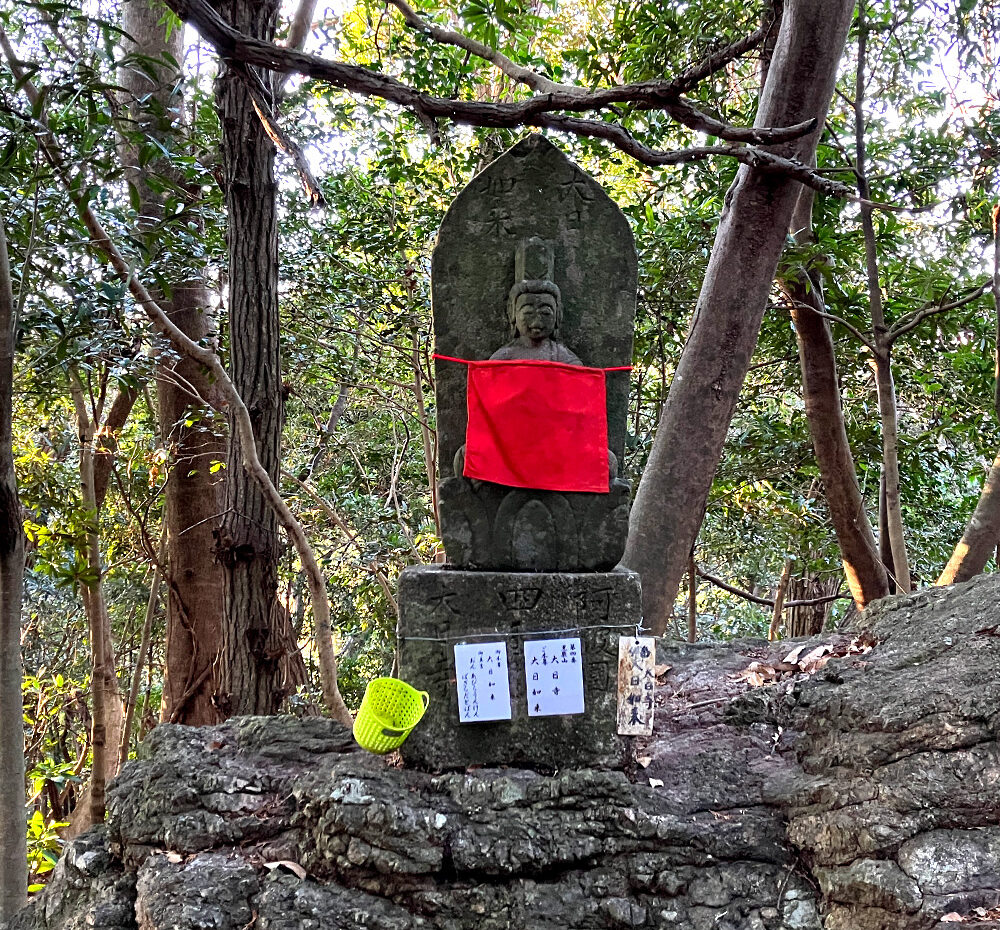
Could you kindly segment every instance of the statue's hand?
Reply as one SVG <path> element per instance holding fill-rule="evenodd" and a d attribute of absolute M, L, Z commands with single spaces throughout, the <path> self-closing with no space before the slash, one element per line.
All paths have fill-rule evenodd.
<path fill-rule="evenodd" d="M 453 468 L 456 477 L 464 478 L 465 452 L 466 447 L 463 443 L 458 449 L 455 454 L 453 461 Z M 482 483 L 480 479 L 467 478 L 474 490 L 478 489 Z"/>

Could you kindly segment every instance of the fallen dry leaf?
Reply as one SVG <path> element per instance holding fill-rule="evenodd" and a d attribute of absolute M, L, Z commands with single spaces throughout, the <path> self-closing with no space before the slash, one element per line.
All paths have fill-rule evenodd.
<path fill-rule="evenodd" d="M 641 768 L 646 768 L 650 765 L 652 761 L 652 757 L 648 756 L 637 757 L 637 763 Z"/>
<path fill-rule="evenodd" d="M 963 922 L 964 918 L 956 912 L 950 912 L 941 918 L 940 922 Z"/>
<path fill-rule="evenodd" d="M 649 778 L 649 782 L 650 786 L 655 788 L 659 788 L 663 787 L 664 783 L 661 779 L 653 778 Z"/>
<path fill-rule="evenodd" d="M 855 655 L 869 652 L 874 646 L 878 644 L 874 636 L 869 631 L 863 631 L 849 644 L 847 655 Z"/>
<path fill-rule="evenodd" d="M 832 646 L 824 644 L 813 649 L 798 659 L 798 666 L 801 671 L 808 672 L 819 670 L 833 657 L 834 651 Z"/>
<path fill-rule="evenodd" d="M 307 876 L 306 870 L 299 864 L 290 860 L 277 860 L 263 863 L 264 867 L 273 870 L 280 867 L 286 869 L 294 874 L 300 879 L 304 880 Z"/>
<path fill-rule="evenodd" d="M 169 863 L 177 864 L 183 861 L 183 856 L 175 851 L 169 851 L 165 854 L 167 859 Z"/>
<path fill-rule="evenodd" d="M 788 664 L 797 665 L 799 658 L 808 647 L 808 643 L 803 643 L 796 647 L 783 658 L 782 662 Z"/>
<path fill-rule="evenodd" d="M 746 669 L 732 676 L 733 678 L 738 679 L 742 678 L 748 681 L 754 687 L 761 687 L 765 682 L 777 680 L 779 674 L 773 666 L 766 665 L 755 660 L 748 665 Z"/>

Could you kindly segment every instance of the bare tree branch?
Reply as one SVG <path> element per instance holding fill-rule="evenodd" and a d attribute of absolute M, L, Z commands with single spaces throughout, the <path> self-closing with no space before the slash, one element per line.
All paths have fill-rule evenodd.
<path fill-rule="evenodd" d="M 701 566 L 696 566 L 697 575 L 703 578 L 720 589 L 753 603 L 773 609 L 775 605 L 775 600 L 761 597 L 727 583 L 720 578 L 704 570 Z M 782 604 L 784 608 L 812 606 L 817 606 L 841 599 L 849 598 L 850 594 L 840 591 L 835 594 L 812 599 L 786 601 Z"/>
<path fill-rule="evenodd" d="M 599 110 L 618 103 L 631 103 L 642 109 L 660 109 L 685 126 L 730 141 L 769 145 L 792 141 L 815 130 L 816 120 L 809 120 L 791 127 L 777 128 L 732 126 L 707 115 L 682 98 L 680 91 L 673 81 L 659 80 L 642 82 L 591 91 L 565 90 L 537 95 L 521 101 L 505 103 L 459 100 L 426 94 L 384 73 L 339 61 L 328 60 L 242 34 L 230 27 L 205 0 L 167 0 L 167 4 L 179 17 L 195 26 L 223 58 L 281 73 L 299 73 L 361 95 L 378 97 L 434 118 L 448 118 L 456 122 L 482 126 L 506 128 L 532 124 L 532 118 L 540 114 L 563 110 L 582 112 Z"/>
<path fill-rule="evenodd" d="M 890 328 L 885 337 L 886 344 L 890 346 L 901 337 L 915 328 L 930 316 L 962 307 L 984 295 L 991 287 L 992 279 L 987 279 L 972 291 L 964 296 L 948 303 L 941 303 L 929 302 L 923 307 L 901 318 Z"/>
<path fill-rule="evenodd" d="M 346 537 L 363 560 L 366 554 L 363 542 L 339 513 L 333 505 L 320 495 L 318 491 L 307 482 L 282 469 L 282 475 L 303 490 L 323 511 Z M 394 612 L 398 616 L 398 604 L 393 594 L 390 582 L 376 560 L 373 560 L 365 566 L 375 577 Z"/>
<path fill-rule="evenodd" d="M 790 301 L 788 304 L 808 310 L 825 319 L 843 326 L 858 340 L 870 350 L 874 354 L 877 350 L 873 341 L 859 329 L 847 320 L 840 316 L 819 310 L 808 304 L 804 304 Z"/>
<path fill-rule="evenodd" d="M 851 186 L 827 178 L 815 169 L 758 147 L 789 142 L 815 130 L 816 120 L 808 120 L 790 127 L 737 127 L 706 114 L 680 95 L 733 58 L 760 43 L 769 27 L 763 27 L 671 80 L 646 81 L 594 90 L 559 84 L 514 64 L 496 51 L 469 38 L 430 24 L 417 15 L 403 0 L 386 0 L 402 12 L 408 24 L 433 38 L 468 49 L 497 65 L 508 75 L 542 92 L 525 100 L 507 103 L 458 100 L 426 94 L 384 73 L 338 61 L 332 61 L 250 37 L 234 30 L 203 0 L 165 0 L 176 14 L 196 27 L 224 59 L 283 73 L 299 73 L 354 93 L 383 99 L 412 110 L 435 137 L 438 117 L 476 126 L 507 128 L 530 126 L 552 128 L 583 136 L 603 138 L 638 161 L 650 166 L 674 165 L 719 155 L 734 158 L 752 168 L 785 174 L 823 194 L 892 213 L 927 209 L 875 202 L 859 197 Z M 660 109 L 684 127 L 739 145 L 716 145 L 660 152 L 638 141 L 621 124 L 565 115 L 558 111 L 593 112 L 626 102 L 641 110 Z"/>

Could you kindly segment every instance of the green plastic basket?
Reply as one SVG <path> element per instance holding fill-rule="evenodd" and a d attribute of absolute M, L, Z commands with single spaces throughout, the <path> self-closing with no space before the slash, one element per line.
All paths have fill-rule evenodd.
<path fill-rule="evenodd" d="M 404 681 L 388 677 L 373 679 L 367 686 L 353 729 L 354 738 L 362 748 L 377 754 L 384 754 L 400 746 L 425 713 L 430 698 L 426 692 L 418 691 Z"/>

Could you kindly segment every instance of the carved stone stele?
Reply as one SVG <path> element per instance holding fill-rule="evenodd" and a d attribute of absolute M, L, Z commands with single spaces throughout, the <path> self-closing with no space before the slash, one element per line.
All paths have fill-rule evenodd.
<path fill-rule="evenodd" d="M 599 185 L 541 135 L 529 135 L 480 173 L 455 200 L 442 223 L 432 261 L 432 298 L 436 353 L 466 360 L 487 360 L 513 340 L 507 309 L 513 285 L 522 278 L 546 274 L 562 298 L 557 340 L 586 366 L 608 368 L 631 364 L 638 262 L 631 231 L 622 213 Z M 625 547 L 630 487 L 620 479 L 610 480 L 608 494 L 523 490 L 467 480 L 455 471 L 456 455 L 464 444 L 467 418 L 466 367 L 452 362 L 436 362 L 439 496 L 442 535 L 449 563 L 457 567 L 513 571 L 602 571 L 616 566 Z M 608 445 L 618 462 L 623 458 L 628 392 L 628 372 L 607 373 Z M 529 240 L 542 240 L 552 261 L 525 258 L 524 243 Z"/>

